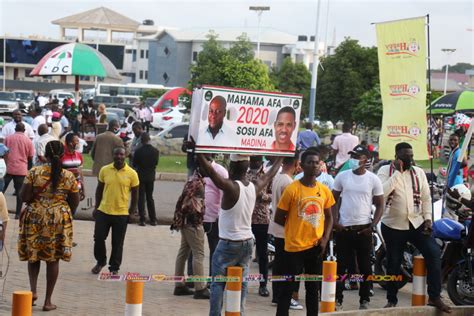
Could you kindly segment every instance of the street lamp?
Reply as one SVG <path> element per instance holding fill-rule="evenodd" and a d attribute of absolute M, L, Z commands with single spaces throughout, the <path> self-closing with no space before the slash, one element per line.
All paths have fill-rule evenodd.
<path fill-rule="evenodd" d="M 455 49 L 451 49 L 445 48 L 440 50 L 443 50 L 441 51 L 447 54 L 446 68 L 445 73 L 444 93 L 445 96 L 447 92 L 447 82 L 448 76 L 449 62 L 449 58 L 450 54 L 451 54 L 457 50 Z"/>
<path fill-rule="evenodd" d="M 254 11 L 256 11 L 258 15 L 258 29 L 257 48 L 257 57 L 259 60 L 260 54 L 260 28 L 261 16 L 264 11 L 268 11 L 270 10 L 270 6 L 251 6 L 250 5 L 249 10 Z"/>

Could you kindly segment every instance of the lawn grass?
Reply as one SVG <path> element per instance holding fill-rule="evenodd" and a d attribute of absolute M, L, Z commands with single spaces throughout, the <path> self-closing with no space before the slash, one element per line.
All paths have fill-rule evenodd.
<path fill-rule="evenodd" d="M 416 160 L 416 162 L 417 166 L 418 166 L 426 171 L 426 170 L 430 170 L 430 160 Z M 439 159 L 433 159 L 433 168 L 436 173 L 440 166 L 445 167 L 447 166 L 447 164 L 443 164 Z"/>
<path fill-rule="evenodd" d="M 157 172 L 174 173 L 187 173 L 186 162 L 186 156 L 160 156 L 159 163 L 157 167 Z M 92 169 L 93 162 L 89 154 L 83 154 L 84 164 L 83 169 Z"/>

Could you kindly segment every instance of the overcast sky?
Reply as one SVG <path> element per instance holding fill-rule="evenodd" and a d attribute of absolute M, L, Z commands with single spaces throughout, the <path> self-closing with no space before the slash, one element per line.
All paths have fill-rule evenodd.
<path fill-rule="evenodd" d="M 148 1 L 138 0 L 117 0 L 113 1 L 97 0 L 55 0 L 51 1 L 35 0 L 0 0 L 0 34 L 17 35 L 41 35 L 55 38 L 59 36 L 59 27 L 50 23 L 54 20 L 101 6 L 107 7 L 140 22 L 146 19 L 153 19 L 156 25 L 181 28 L 204 27 L 214 28 L 221 27 L 257 27 L 257 14 L 248 10 L 249 5 L 266 5 L 271 7 L 271 11 L 263 13 L 261 27 L 269 27 L 296 35 L 315 35 L 317 0 L 311 1 L 266 0 L 236 1 L 224 0 L 216 1 L 198 0 L 178 1 L 152 0 Z M 320 39 L 324 40 L 326 33 L 326 18 L 329 6 L 328 23 L 328 42 L 332 43 L 335 28 L 337 45 L 347 36 L 359 40 L 362 45 L 369 46 L 375 45 L 375 28 L 371 23 L 426 15 L 430 14 L 431 54 L 431 68 L 439 68 L 448 61 L 441 48 L 453 48 L 457 50 L 449 58 L 449 63 L 464 62 L 474 64 L 474 0 L 400 0 L 396 1 L 382 0 L 363 1 L 357 0 L 321 0 L 320 19 Z"/>

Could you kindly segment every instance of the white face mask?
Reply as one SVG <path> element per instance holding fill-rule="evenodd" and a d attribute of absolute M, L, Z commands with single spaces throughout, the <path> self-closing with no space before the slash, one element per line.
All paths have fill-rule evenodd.
<path fill-rule="evenodd" d="M 349 164 L 349 168 L 352 170 L 356 170 L 360 168 L 360 161 L 358 159 L 350 158 L 348 164 Z"/>

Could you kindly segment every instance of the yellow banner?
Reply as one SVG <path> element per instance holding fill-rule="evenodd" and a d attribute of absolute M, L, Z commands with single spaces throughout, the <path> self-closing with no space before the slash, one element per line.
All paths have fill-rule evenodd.
<path fill-rule="evenodd" d="M 427 139 L 426 92 L 426 51 L 425 18 L 420 18 L 381 23 L 376 25 L 380 83 L 383 111 L 382 127 L 379 142 L 380 159 L 393 159 L 395 154 L 395 145 L 400 142 L 406 142 L 411 144 L 413 148 L 415 159 L 420 160 L 428 160 Z"/>

